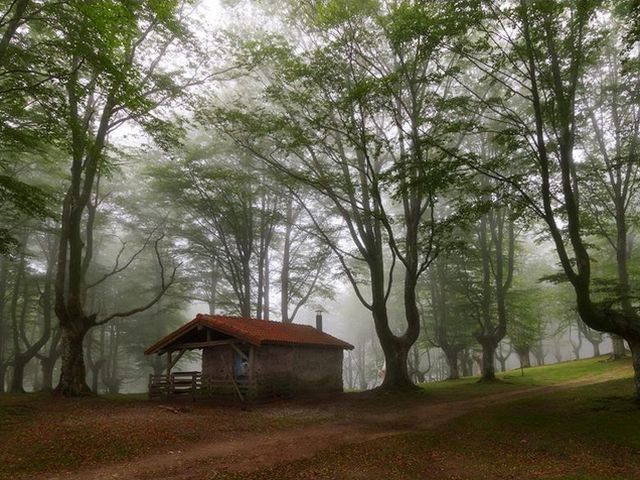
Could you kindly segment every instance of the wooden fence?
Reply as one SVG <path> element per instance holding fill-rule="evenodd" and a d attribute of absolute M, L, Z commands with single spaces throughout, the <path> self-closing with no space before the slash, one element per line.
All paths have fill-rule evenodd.
<path fill-rule="evenodd" d="M 195 372 L 179 372 L 168 374 L 150 374 L 148 388 L 150 398 L 154 398 L 176 396 L 190 396 L 194 399 L 198 397 L 237 397 L 244 402 L 255 390 L 255 383 L 249 381 L 249 380 L 229 378 L 223 379 L 203 376 L 201 372 L 193 371 Z"/>

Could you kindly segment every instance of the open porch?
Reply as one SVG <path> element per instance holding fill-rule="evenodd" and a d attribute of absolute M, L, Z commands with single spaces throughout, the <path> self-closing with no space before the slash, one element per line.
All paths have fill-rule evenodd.
<path fill-rule="evenodd" d="M 215 339 L 222 335 L 204 327 L 186 335 L 187 341 L 178 341 L 168 345 L 157 354 L 166 355 L 166 371 L 161 374 L 150 374 L 148 388 L 150 398 L 177 396 L 196 398 L 217 397 L 236 397 L 242 401 L 253 398 L 257 390 L 257 383 L 255 379 L 255 347 L 251 345 L 233 338 Z M 174 367 L 188 350 L 202 349 L 202 371 L 174 371 Z"/>

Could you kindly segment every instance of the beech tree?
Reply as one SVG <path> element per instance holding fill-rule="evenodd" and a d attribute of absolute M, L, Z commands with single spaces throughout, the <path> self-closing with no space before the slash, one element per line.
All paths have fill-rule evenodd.
<path fill-rule="evenodd" d="M 469 348 L 473 342 L 473 333 L 476 322 L 473 314 L 474 306 L 472 302 L 467 299 L 465 294 L 458 284 L 460 264 L 453 259 L 457 252 L 450 256 L 441 255 L 431 267 L 428 277 L 428 287 L 430 294 L 431 315 L 425 319 L 425 327 L 430 343 L 443 351 L 449 370 L 449 379 L 458 379 L 460 375 L 460 366 L 463 351 Z"/>
<path fill-rule="evenodd" d="M 584 104 L 580 110 L 581 115 L 580 128 L 593 134 L 581 136 L 577 143 L 586 157 L 584 163 L 577 166 L 577 174 L 585 184 L 582 196 L 584 230 L 607 240 L 607 245 L 615 254 L 617 280 L 611 298 L 619 298 L 620 306 L 624 311 L 633 312 L 633 298 L 635 294 L 631 286 L 629 266 L 633 251 L 634 226 L 638 215 L 638 164 L 637 159 L 640 143 L 640 109 L 638 102 L 640 87 L 640 70 L 631 64 L 622 70 L 621 53 L 624 47 L 619 20 L 615 20 L 604 36 L 598 62 L 592 65 L 591 75 L 585 77 L 584 88 L 594 93 L 584 99 Z M 625 349 L 620 336 L 613 334 L 613 356 L 619 358 L 624 356 Z"/>
<path fill-rule="evenodd" d="M 464 2 L 428 5 L 421 2 L 404 2 L 393 4 L 338 2 L 302 6 L 297 12 L 302 21 L 296 25 L 310 37 L 309 49 L 299 52 L 284 39 L 260 44 L 250 42 L 243 53 L 271 83 L 252 104 L 242 99 L 233 99 L 237 105 L 247 105 L 245 110 L 238 108 L 216 109 L 204 114 L 245 148 L 277 170 L 312 189 L 330 213 L 341 220 L 350 244 L 331 238 L 318 229 L 333 252 L 359 300 L 371 312 L 385 358 L 384 388 L 412 388 L 406 359 L 421 330 L 417 299 L 417 281 L 441 250 L 445 249 L 451 228 L 461 218 L 438 216 L 439 195 L 452 188 L 459 179 L 454 160 L 429 147 L 429 139 L 436 137 L 445 143 L 451 136 L 444 112 L 452 108 L 453 94 L 444 77 L 447 68 L 434 60 L 448 55 L 445 40 L 464 30 L 475 11 Z M 404 332 L 395 334 L 388 307 L 396 264 L 402 269 Z M 274 148 L 268 152 L 260 147 L 265 137 Z"/>
<path fill-rule="evenodd" d="M 71 157 L 69 185 L 63 201 L 55 286 L 55 312 L 60 322 L 62 369 L 57 391 L 65 395 L 78 395 L 89 391 L 85 378 L 83 343 L 86 333 L 95 326 L 140 312 L 156 303 L 171 285 L 175 277 L 176 267 L 166 273 L 159 247 L 159 237 L 153 240 L 161 272 L 158 291 L 149 301 L 135 308 L 102 316 L 96 311 L 87 311 L 86 297 L 89 286 L 86 277 L 93 255 L 93 229 L 99 197 L 96 190 L 98 180 L 108 164 L 108 158 L 105 154 L 109 134 L 126 122 L 136 121 L 154 135 L 158 142 L 171 142 L 173 130 L 159 117 L 152 114 L 182 89 L 196 82 L 191 76 L 164 68 L 160 62 L 179 42 L 185 45 L 189 33 L 180 17 L 189 3 L 172 1 L 134 4 L 115 2 L 92 3 L 69 1 L 60 4 L 40 27 L 48 37 L 64 74 L 59 100 L 61 115 L 58 122 L 67 133 L 68 143 L 64 145 Z M 116 265 L 114 272 L 122 266 Z"/>
<path fill-rule="evenodd" d="M 520 199 L 544 222 L 555 246 L 563 273 L 574 288 L 578 311 L 583 321 L 593 329 L 622 336 L 629 344 L 633 353 L 637 395 L 640 400 L 640 316 L 622 305 L 627 295 L 620 295 L 612 301 L 600 302 L 594 299 L 591 255 L 585 227 L 586 206 L 581 195 L 587 187 L 578 172 L 576 154 L 577 140 L 584 128 L 579 118 L 579 113 L 592 104 L 589 100 L 590 90 L 585 88 L 592 60 L 600 50 L 601 33 L 606 32 L 609 22 L 617 21 L 613 12 L 600 7 L 598 2 L 582 1 L 536 2 L 521 0 L 514 5 L 502 5 L 495 1 L 487 4 L 488 18 L 481 24 L 478 49 L 469 48 L 460 53 L 502 90 L 503 98 L 484 98 L 476 92 L 475 97 L 487 108 L 485 116 L 502 124 L 504 134 L 520 144 L 523 157 L 527 159 L 519 172 L 505 171 L 495 166 L 475 164 L 475 168 L 514 187 L 520 195 Z"/>

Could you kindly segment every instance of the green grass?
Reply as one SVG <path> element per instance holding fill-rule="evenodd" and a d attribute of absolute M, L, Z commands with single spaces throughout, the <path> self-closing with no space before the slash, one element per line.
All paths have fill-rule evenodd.
<path fill-rule="evenodd" d="M 479 382 L 479 377 L 467 377 L 459 379 L 425 384 L 421 385 L 425 393 L 435 397 L 440 397 L 444 400 L 449 401 L 457 399 L 465 399 L 524 388 L 542 386 L 549 386 L 586 378 L 599 379 L 615 379 L 629 376 L 630 360 L 612 362 L 608 361 L 606 355 L 601 357 L 558 363 L 552 365 L 513 370 L 497 374 L 496 382 Z"/>

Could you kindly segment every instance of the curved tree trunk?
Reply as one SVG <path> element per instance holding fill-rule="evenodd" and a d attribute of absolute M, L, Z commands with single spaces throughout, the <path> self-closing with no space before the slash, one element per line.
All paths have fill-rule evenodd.
<path fill-rule="evenodd" d="M 411 379 L 408 368 L 408 354 L 411 347 L 400 341 L 391 341 L 383 349 L 385 360 L 385 375 L 381 387 L 382 389 L 397 390 L 412 389 L 416 386 Z"/>
<path fill-rule="evenodd" d="M 417 306 L 416 291 L 417 276 L 412 268 L 406 268 L 404 282 L 404 301 L 405 317 L 407 324 L 406 332 L 400 336 L 395 335 L 389 325 L 384 267 L 382 250 L 379 249 L 374 260 L 370 264 L 372 300 L 372 313 L 376 332 L 385 357 L 385 374 L 381 388 L 391 390 L 400 390 L 415 389 L 416 387 L 411 378 L 408 368 L 408 356 L 411 348 L 418 338 L 420 329 L 420 318 Z"/>
<path fill-rule="evenodd" d="M 22 21 L 23 21 L 31 0 L 18 0 L 13 2 L 12 8 L 8 11 L 12 12 L 12 16 L 6 24 L 5 30 L 0 41 L 0 64 L 4 62 L 11 41 L 18 30 Z M 9 12 L 5 12 L 7 15 Z"/>
<path fill-rule="evenodd" d="M 640 403 L 640 339 L 628 341 L 632 354 L 634 374 L 635 392 L 635 396 L 636 402 Z"/>

